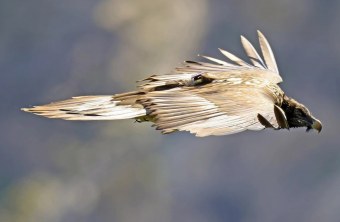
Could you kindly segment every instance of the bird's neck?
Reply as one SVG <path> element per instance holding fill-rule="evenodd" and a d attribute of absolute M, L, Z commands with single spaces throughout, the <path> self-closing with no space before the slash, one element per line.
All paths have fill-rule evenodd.
<path fill-rule="evenodd" d="M 295 119 L 294 117 L 295 115 L 295 110 L 297 106 L 297 101 L 285 95 L 284 96 L 283 101 L 281 107 L 285 113 L 288 123 L 290 127 L 295 127 L 299 124 L 295 122 L 296 117 Z"/>
<path fill-rule="evenodd" d="M 293 99 L 285 95 L 284 94 L 283 101 L 281 107 L 286 113 L 287 116 L 287 113 L 292 113 L 294 110 L 296 106 L 296 104 L 297 102 Z"/>

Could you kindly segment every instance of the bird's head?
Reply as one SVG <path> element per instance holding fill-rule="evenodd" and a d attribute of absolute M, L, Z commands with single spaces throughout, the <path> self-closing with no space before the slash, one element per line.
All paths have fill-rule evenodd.
<path fill-rule="evenodd" d="M 283 103 L 282 108 L 285 112 L 289 126 L 290 127 L 307 127 L 306 131 L 311 131 L 309 130 L 314 129 L 318 131 L 319 134 L 322 129 L 322 124 L 320 120 L 316 119 L 306 107 L 302 104 L 291 98 L 286 98 L 285 99 Z"/>

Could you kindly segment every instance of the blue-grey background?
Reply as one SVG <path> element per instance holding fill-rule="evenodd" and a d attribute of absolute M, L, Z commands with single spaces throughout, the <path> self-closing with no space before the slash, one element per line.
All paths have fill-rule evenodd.
<path fill-rule="evenodd" d="M 0 221 L 30 222 L 43 221 L 53 222 L 84 221 L 153 222 L 192 221 L 275 222 L 294 221 L 340 221 L 340 136 L 339 132 L 340 86 L 340 1 L 302 0 L 213 0 L 143 0 L 34 0 L 28 1 L 0 0 Z M 319 135 L 315 132 L 307 133 L 302 129 L 274 131 L 246 132 L 230 136 L 199 138 L 184 132 L 163 136 L 147 124 L 138 124 L 131 120 L 106 122 L 71 122 L 47 119 L 21 112 L 20 108 L 68 98 L 77 95 L 112 94 L 135 89 L 135 81 L 157 73 L 167 73 L 183 60 L 196 59 L 198 53 L 219 57 L 218 46 L 245 57 L 238 37 L 243 33 L 257 46 L 256 32 L 258 28 L 264 33 L 272 45 L 284 82 L 282 86 L 286 93 L 307 105 L 316 117 L 324 123 L 324 129 Z"/>

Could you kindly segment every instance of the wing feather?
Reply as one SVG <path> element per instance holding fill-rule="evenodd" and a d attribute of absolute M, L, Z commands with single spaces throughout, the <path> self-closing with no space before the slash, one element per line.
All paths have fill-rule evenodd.
<path fill-rule="evenodd" d="M 142 106 L 124 105 L 119 104 L 120 101 L 114 100 L 114 97 L 110 95 L 106 96 L 88 96 L 74 97 L 70 99 L 52 103 L 46 105 L 40 106 L 35 106 L 31 108 L 24 108 L 23 110 L 27 112 L 32 112 L 32 113 L 50 118 L 59 118 L 67 120 L 112 120 L 133 118 L 146 115 L 146 110 Z"/>
<path fill-rule="evenodd" d="M 178 67 L 171 73 L 164 75 L 154 75 L 142 81 L 146 81 L 147 82 L 139 86 L 140 89 L 147 90 L 151 90 L 156 87 L 169 85 L 172 84 L 179 84 L 179 86 L 188 85 L 192 84 L 192 79 L 198 75 L 203 75 L 213 80 L 216 79 L 223 79 L 243 77 L 246 75 L 250 76 L 254 79 L 265 80 L 277 84 L 283 81 L 279 73 L 273 52 L 265 36 L 258 30 L 258 36 L 263 58 L 259 54 L 250 42 L 245 37 L 241 36 L 241 41 L 246 53 L 253 65 L 249 64 L 233 54 L 222 49 L 219 49 L 221 53 L 234 63 L 234 64 L 218 59 L 207 56 L 202 56 L 214 63 L 204 62 L 186 61 L 182 66 Z"/>
<path fill-rule="evenodd" d="M 253 64 L 253 65 L 262 69 L 266 69 L 267 68 L 261 57 L 259 55 L 256 50 L 250 42 L 243 36 L 241 36 L 241 41 L 245 51 L 249 58 Z"/>
<path fill-rule="evenodd" d="M 229 51 L 222 50 L 224 49 L 219 48 L 220 52 L 232 61 L 241 66 L 249 66 L 247 67 L 251 66 L 251 65 L 247 63 L 233 54 L 228 52 Z"/>
<path fill-rule="evenodd" d="M 214 62 L 221 65 L 226 66 L 234 66 L 234 64 L 229 63 L 225 61 L 224 61 L 214 58 L 207 56 L 200 56 L 206 59 Z"/>
<path fill-rule="evenodd" d="M 279 73 L 276 61 L 272 50 L 265 36 L 258 30 L 257 32 L 258 32 L 259 41 L 263 56 L 265 61 L 268 68 L 269 69 L 273 71 L 274 73 L 279 74 Z"/>
<path fill-rule="evenodd" d="M 246 88 L 238 87 L 230 87 L 228 84 L 211 84 L 206 87 L 197 88 L 189 87 L 170 92 L 156 91 L 148 93 L 148 103 L 144 104 L 155 118 L 155 126 L 164 133 L 172 132 L 177 130 L 182 131 L 190 131 L 198 136 L 219 135 L 223 135 L 230 134 L 246 130 L 259 130 L 265 128 L 257 118 L 259 113 L 267 119 L 273 126 L 277 127 L 278 125 L 275 119 L 274 109 L 275 99 L 274 95 L 270 94 L 263 88 L 251 87 Z"/>

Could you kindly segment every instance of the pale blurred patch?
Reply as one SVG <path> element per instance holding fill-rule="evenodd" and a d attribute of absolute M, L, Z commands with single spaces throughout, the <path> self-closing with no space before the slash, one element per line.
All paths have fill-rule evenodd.
<path fill-rule="evenodd" d="M 209 21 L 207 15 L 208 5 L 206 0 L 178 0 L 170 1 L 164 0 L 158 1 L 106 0 L 97 6 L 94 16 L 95 20 L 98 25 L 113 33 L 118 36 L 119 41 L 112 55 L 111 71 L 113 80 L 123 85 L 132 85 L 134 81 L 144 78 L 151 74 L 159 73 L 166 73 L 170 71 L 190 54 L 197 54 L 200 43 L 205 34 L 206 28 Z"/>
<path fill-rule="evenodd" d="M 1 213 L 0 221 L 46 221 L 53 222 L 61 221 L 65 218 L 80 218 L 84 215 L 90 215 L 94 210 L 98 216 L 102 210 L 106 213 L 100 219 L 123 221 L 156 221 L 164 221 L 164 217 L 170 219 L 172 197 L 163 193 L 167 188 L 167 177 L 161 172 L 162 166 L 161 147 L 162 137 L 147 124 L 134 123 L 130 121 L 116 121 L 105 124 L 96 122 L 90 137 L 68 138 L 67 133 L 60 132 L 43 139 L 50 156 L 45 158 L 49 159 L 51 164 L 59 173 L 43 173 L 34 171 L 12 185 L 8 198 L 11 202 Z M 50 90 L 46 97 L 67 98 L 81 91 L 101 93 L 104 84 L 112 88 L 112 94 L 117 92 L 116 86 L 124 91 L 133 90 L 136 81 L 155 73 L 167 73 L 184 60 L 196 55 L 206 32 L 208 21 L 206 0 L 143 1 L 121 0 L 105 0 L 98 3 L 94 10 L 94 20 L 98 27 L 105 30 L 112 36 L 112 40 L 91 33 L 82 35 L 71 47 L 70 52 L 71 64 L 70 71 L 65 80 Z M 67 128 L 69 123 L 55 121 Z"/>
<path fill-rule="evenodd" d="M 36 172 L 36 173 L 27 178 L 23 179 L 17 185 L 12 187 L 8 194 L 9 205 L 1 211 L 0 217 L 0 221 L 32 222 L 39 221 L 48 221 L 52 222 L 57 221 L 62 221 L 64 215 L 70 213 L 84 214 L 90 212 L 98 198 L 98 192 L 91 181 L 86 181 L 81 178 L 74 178 L 70 181 L 61 181 L 59 178 L 43 172 Z"/>

